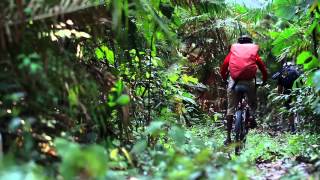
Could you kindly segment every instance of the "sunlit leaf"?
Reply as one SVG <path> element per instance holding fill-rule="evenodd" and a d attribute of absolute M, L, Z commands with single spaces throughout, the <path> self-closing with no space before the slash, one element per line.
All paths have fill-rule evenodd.
<path fill-rule="evenodd" d="M 72 37 L 72 33 L 71 30 L 65 29 L 61 30 L 59 30 L 54 33 L 56 36 L 63 38 L 65 37 L 70 38 Z"/>
<path fill-rule="evenodd" d="M 109 63 L 113 65 L 114 65 L 114 52 L 107 47 L 107 46 L 104 45 L 95 49 L 95 53 L 98 60 L 103 60 L 105 57 Z"/>
<path fill-rule="evenodd" d="M 104 58 L 104 54 L 98 47 L 95 51 L 96 56 L 98 60 L 102 60 Z"/>
<path fill-rule="evenodd" d="M 295 28 L 291 27 L 292 28 L 288 28 L 284 30 L 279 34 L 277 38 L 277 39 L 271 44 L 276 45 L 280 43 L 284 43 L 284 41 L 288 39 L 294 35 L 296 32 L 297 34 L 297 30 Z"/>
<path fill-rule="evenodd" d="M 122 105 L 127 105 L 130 101 L 130 97 L 128 95 L 124 94 L 120 96 L 116 101 L 117 104 Z"/>
<path fill-rule="evenodd" d="M 177 74 L 170 74 L 168 77 L 169 80 L 174 83 L 179 79 L 179 75 Z"/>
<path fill-rule="evenodd" d="M 304 66 L 304 70 L 308 70 L 319 67 L 320 66 L 320 62 L 317 59 L 312 53 L 308 51 L 303 51 L 305 52 L 300 53 L 298 57 L 297 58 L 297 63 L 298 65 L 302 65 Z"/>
<path fill-rule="evenodd" d="M 118 156 L 119 150 L 120 149 L 116 148 L 112 150 L 111 151 L 109 157 L 110 155 L 110 159 L 117 161 L 118 160 Z"/>
<path fill-rule="evenodd" d="M 194 83 L 192 84 L 198 83 L 198 79 L 191 76 L 189 76 L 185 74 L 183 74 L 182 77 L 182 82 L 186 84 L 190 83 Z"/>
<path fill-rule="evenodd" d="M 76 35 L 77 38 L 81 38 L 81 37 L 85 38 L 89 39 L 87 38 L 91 38 L 91 35 L 85 32 L 77 32 Z"/>
<path fill-rule="evenodd" d="M 142 96 L 143 92 L 145 91 L 145 87 L 141 86 L 138 86 L 135 91 L 136 92 L 138 96 Z"/>

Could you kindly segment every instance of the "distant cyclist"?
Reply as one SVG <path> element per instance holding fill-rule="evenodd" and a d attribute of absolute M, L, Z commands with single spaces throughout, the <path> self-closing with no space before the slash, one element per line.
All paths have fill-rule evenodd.
<path fill-rule="evenodd" d="M 294 83 L 295 81 L 300 75 L 301 74 L 297 66 L 290 62 L 285 62 L 287 63 L 284 63 L 281 69 L 272 76 L 272 79 L 277 80 L 278 89 L 278 93 L 281 94 L 289 95 L 289 96 L 288 100 L 284 103 L 285 107 L 289 110 L 290 109 L 290 105 L 292 98 L 290 94 Z M 294 116 L 292 113 L 289 117 L 289 128 L 291 132 L 295 132 L 294 120 Z"/>
<path fill-rule="evenodd" d="M 224 143 L 226 145 L 231 143 L 231 134 L 233 121 L 233 117 L 236 108 L 241 98 L 239 94 L 233 91 L 236 84 L 239 84 L 247 86 L 248 90 L 247 94 L 248 98 L 248 103 L 250 108 L 249 127 L 254 129 L 257 125 L 255 118 L 255 111 L 257 107 L 257 99 L 256 94 L 255 79 L 258 67 L 262 73 L 263 79 L 264 84 L 267 79 L 267 71 L 265 65 L 258 54 L 259 46 L 253 43 L 253 40 L 248 36 L 242 36 L 238 39 L 238 43 L 232 45 L 229 53 L 226 57 L 221 67 L 221 76 L 226 82 L 228 73 L 229 72 L 230 76 L 228 80 L 228 87 L 227 92 L 228 102 L 227 117 L 226 115 L 227 123 L 227 137 Z"/>

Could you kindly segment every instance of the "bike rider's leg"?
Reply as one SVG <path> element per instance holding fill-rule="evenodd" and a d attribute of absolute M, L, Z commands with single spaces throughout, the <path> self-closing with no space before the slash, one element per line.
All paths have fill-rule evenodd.
<path fill-rule="evenodd" d="M 231 143 L 231 134 L 233 122 L 233 115 L 227 115 L 226 119 L 227 121 L 227 125 L 226 123 L 227 127 L 226 129 L 227 131 L 227 136 L 224 142 L 225 145 L 227 145 Z"/>
<path fill-rule="evenodd" d="M 295 133 L 296 129 L 295 130 L 294 118 L 295 118 L 293 114 L 292 113 L 289 117 L 289 131 L 290 129 L 291 133 Z"/>
<path fill-rule="evenodd" d="M 257 107 L 257 100 L 256 91 L 255 82 L 253 79 L 252 81 L 248 81 L 246 82 L 249 88 L 247 96 L 248 96 L 248 103 L 250 108 L 249 115 L 249 128 L 255 128 L 257 127 L 257 123 L 255 117 L 255 115 Z"/>
<path fill-rule="evenodd" d="M 229 77 L 227 92 L 227 96 L 228 104 L 226 120 L 227 120 L 226 126 L 227 134 L 226 140 L 224 142 L 225 145 L 227 145 L 231 143 L 231 134 L 233 122 L 233 116 L 235 112 L 235 108 L 236 108 L 238 101 L 239 103 L 239 98 L 237 94 L 231 89 L 233 87 L 234 81 L 230 78 Z"/>
<path fill-rule="evenodd" d="M 294 114 L 290 113 L 289 117 L 288 118 L 288 122 L 289 126 L 288 131 L 292 132 L 293 134 L 296 131 L 294 122 L 295 118 Z M 292 98 L 290 94 L 290 91 L 287 91 L 284 93 L 289 94 L 289 99 L 284 103 L 286 104 L 284 104 L 287 110 L 289 111 L 291 107 L 290 102 L 291 104 Z"/>

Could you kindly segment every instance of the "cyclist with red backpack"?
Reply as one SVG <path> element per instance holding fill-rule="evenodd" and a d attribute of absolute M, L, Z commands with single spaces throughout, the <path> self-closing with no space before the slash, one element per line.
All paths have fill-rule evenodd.
<path fill-rule="evenodd" d="M 231 143 L 231 134 L 233 121 L 233 117 L 236 108 L 241 98 L 238 93 L 233 90 L 236 84 L 241 84 L 246 86 L 248 90 L 247 94 L 248 102 L 250 108 L 249 127 L 254 129 L 257 125 L 255 118 L 255 111 L 257 107 L 257 103 L 255 77 L 256 77 L 257 69 L 258 67 L 262 73 L 263 79 L 264 84 L 267 79 L 267 71 L 265 65 L 258 54 L 259 46 L 253 43 L 253 40 L 248 36 L 242 36 L 238 39 L 238 43 L 232 45 L 229 53 L 226 57 L 221 67 L 220 72 L 223 80 L 227 81 L 228 71 L 230 76 L 228 80 L 227 96 L 228 98 L 228 106 L 226 120 L 227 118 L 227 137 L 224 143 L 227 145 Z"/>

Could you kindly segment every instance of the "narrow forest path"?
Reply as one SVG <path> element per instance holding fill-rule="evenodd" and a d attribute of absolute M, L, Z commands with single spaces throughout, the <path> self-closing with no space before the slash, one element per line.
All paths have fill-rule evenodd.
<path fill-rule="evenodd" d="M 310 173 L 313 169 L 313 165 L 302 162 L 298 162 L 290 159 L 281 159 L 283 160 L 278 160 L 274 162 L 271 162 L 257 163 L 257 168 L 260 173 L 260 177 L 256 177 L 259 179 L 268 180 L 277 180 L 285 177 L 289 177 L 291 175 L 303 177 L 305 177 L 305 179 L 309 179 L 310 175 Z"/>
<path fill-rule="evenodd" d="M 262 131 L 261 129 L 249 134 L 248 138 L 247 147 L 243 155 L 244 157 L 254 161 L 256 167 L 257 176 L 250 177 L 253 179 L 271 180 L 288 179 L 309 179 L 311 175 L 315 170 L 314 164 L 308 163 L 301 160 L 310 154 L 306 154 L 310 149 L 305 147 L 309 143 L 313 144 L 312 138 L 305 134 L 299 134 L 301 133 L 294 134 L 283 132 L 278 132 Z"/>
<path fill-rule="evenodd" d="M 242 152 L 240 156 L 235 156 L 231 148 L 229 152 L 231 158 L 230 161 L 237 161 L 246 162 L 250 165 L 247 167 L 254 172 L 248 177 L 251 179 L 268 180 L 291 179 L 312 179 L 312 178 L 316 172 L 316 164 L 311 162 L 310 160 L 313 155 L 313 153 L 318 151 L 317 148 L 318 139 L 316 135 L 312 135 L 305 133 L 299 133 L 293 134 L 285 132 L 272 132 L 268 130 L 257 129 L 250 132 L 247 137 L 246 147 Z M 224 139 L 224 133 L 222 129 L 219 133 L 214 135 L 217 138 Z M 222 145 L 222 142 L 218 143 Z"/>

